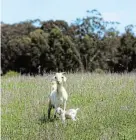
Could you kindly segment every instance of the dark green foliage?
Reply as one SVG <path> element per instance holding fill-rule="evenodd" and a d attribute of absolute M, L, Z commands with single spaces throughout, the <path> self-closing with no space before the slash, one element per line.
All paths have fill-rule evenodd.
<path fill-rule="evenodd" d="M 2 23 L 1 26 L 2 30 L 1 35 L 2 39 L 1 46 L 1 62 L 2 70 L 3 74 L 10 70 L 28 74 L 43 74 L 44 72 L 57 71 L 95 71 L 98 69 L 100 69 L 106 72 L 128 72 L 135 71 L 136 67 L 136 37 L 134 33 L 135 26 L 129 25 L 125 27 L 125 33 L 119 36 L 119 31 L 116 30 L 116 26 L 120 23 L 116 22 L 108 22 L 103 19 L 101 14 L 96 10 L 88 11 L 87 10 L 88 16 L 82 19 L 78 18 L 74 23 L 70 25 L 66 22 L 62 20 L 58 20 L 54 21 L 52 20 L 44 22 L 39 20 L 27 21 L 11 25 Z M 40 26 L 35 28 L 34 24 L 38 22 Z"/>

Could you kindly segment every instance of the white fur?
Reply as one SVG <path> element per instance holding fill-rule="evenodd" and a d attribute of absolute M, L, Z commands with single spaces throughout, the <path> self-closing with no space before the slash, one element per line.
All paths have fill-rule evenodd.
<path fill-rule="evenodd" d="M 65 111 L 66 109 L 66 104 L 68 97 L 68 95 L 63 85 L 64 82 L 66 82 L 66 77 L 62 74 L 64 73 L 56 73 L 54 77 L 55 82 L 53 82 L 54 84 L 52 86 L 52 91 L 49 97 L 49 103 L 48 114 L 48 118 L 50 118 L 50 116 L 51 108 L 54 107 L 55 109 L 54 116 L 56 115 L 56 111 L 57 107 L 61 106 L 62 104 Z"/>
<path fill-rule="evenodd" d="M 76 118 L 77 112 L 79 109 L 80 108 L 74 109 L 70 109 L 66 111 L 65 112 L 62 108 L 58 107 L 56 110 L 56 113 L 60 115 L 62 121 L 65 121 L 65 117 L 67 119 L 73 119 L 71 120 L 76 121 Z"/>
<path fill-rule="evenodd" d="M 52 79 L 51 84 L 52 84 L 51 87 L 51 91 L 56 90 L 57 89 L 57 85 L 56 81 L 53 81 Z"/>

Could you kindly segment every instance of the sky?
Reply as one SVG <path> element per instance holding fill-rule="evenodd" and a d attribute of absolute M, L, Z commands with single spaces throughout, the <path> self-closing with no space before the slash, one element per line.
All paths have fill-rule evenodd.
<path fill-rule="evenodd" d="M 11 24 L 16 23 L 27 20 L 39 19 L 43 21 L 49 20 L 51 19 L 55 20 L 58 19 L 67 21 L 69 24 L 73 22 L 78 18 L 82 18 L 87 16 L 88 15 L 86 11 L 89 10 L 96 9 L 101 13 L 103 18 L 108 21 L 116 21 L 120 22 L 120 26 L 119 24 L 117 28 L 120 32 L 124 32 L 124 27 L 130 24 L 132 24 L 136 25 L 136 0 L 64 0 L 14 0 L 1 0 L 1 20 L 2 22 Z"/>

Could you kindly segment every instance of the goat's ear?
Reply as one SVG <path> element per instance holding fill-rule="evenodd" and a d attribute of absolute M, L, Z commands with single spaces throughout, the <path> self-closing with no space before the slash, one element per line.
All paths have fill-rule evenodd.
<path fill-rule="evenodd" d="M 63 81 L 66 82 L 67 79 L 64 75 L 63 77 Z"/>
<path fill-rule="evenodd" d="M 62 74 L 66 74 L 66 72 L 61 72 Z"/>

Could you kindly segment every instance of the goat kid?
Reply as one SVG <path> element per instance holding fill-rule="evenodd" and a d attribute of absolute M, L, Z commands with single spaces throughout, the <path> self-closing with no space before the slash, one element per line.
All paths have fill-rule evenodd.
<path fill-rule="evenodd" d="M 73 119 L 71 120 L 76 121 L 76 118 L 77 112 L 79 109 L 80 108 L 74 109 L 70 109 L 66 111 L 65 112 L 62 108 L 58 107 L 56 111 L 58 115 L 59 113 L 60 116 L 62 121 L 65 122 L 65 119 Z"/>

